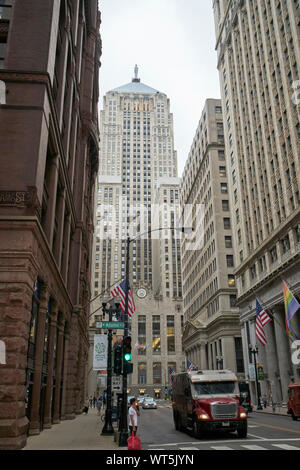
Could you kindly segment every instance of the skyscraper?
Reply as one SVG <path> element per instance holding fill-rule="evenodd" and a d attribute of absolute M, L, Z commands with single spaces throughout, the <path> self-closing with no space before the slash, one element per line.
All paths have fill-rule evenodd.
<path fill-rule="evenodd" d="M 134 371 L 132 375 L 132 387 L 149 386 L 150 393 L 158 395 L 162 393 L 162 386 L 168 379 L 168 361 L 178 370 L 182 367 L 180 330 L 181 326 L 181 294 L 182 294 L 179 239 L 175 241 L 171 230 L 162 231 L 159 218 L 159 204 L 165 200 L 171 205 L 179 202 L 179 181 L 177 177 L 177 155 L 174 149 L 173 122 L 169 100 L 165 94 L 142 83 L 138 77 L 138 69 L 136 65 L 134 72 L 134 77 L 131 82 L 110 91 L 105 95 L 103 108 L 101 112 L 100 127 L 101 143 L 100 150 L 98 188 L 98 204 L 96 214 L 96 226 L 94 270 L 94 297 L 99 296 L 99 300 L 109 294 L 111 287 L 125 277 L 126 251 L 126 237 L 136 238 L 131 244 L 130 282 L 136 303 L 136 311 L 132 318 L 131 330 L 132 336 L 132 344 L 136 346 L 134 357 Z M 167 264 L 167 282 L 162 283 L 161 268 L 163 259 L 164 270 Z M 176 225 L 173 218 L 167 228 Z M 152 234 L 141 235 L 152 230 Z M 98 305 L 95 300 L 93 310 Z"/>
<path fill-rule="evenodd" d="M 0 449 L 13 449 L 25 447 L 27 435 L 34 435 L 65 419 L 73 419 L 81 412 L 86 396 L 87 359 L 89 346 L 87 342 L 93 221 L 93 200 L 98 164 L 99 133 L 98 128 L 98 74 L 101 53 L 100 14 L 95 0 L 84 0 L 73 2 L 50 0 L 8 0 L 0 2 L 0 259 L 0 342 L 5 345 L 5 363 L 0 362 Z"/>
<path fill-rule="evenodd" d="M 189 242 L 182 240 L 182 265 L 185 326 L 183 337 L 183 348 L 188 359 L 200 369 L 213 369 L 228 368 L 237 373 L 240 378 L 244 374 L 238 309 L 235 304 L 236 298 L 232 225 L 229 197 L 228 170 L 225 159 L 224 132 L 221 99 L 207 99 L 205 104 L 185 166 L 180 189 L 181 206 L 191 206 L 193 216 L 192 224 L 199 238 L 199 245 L 189 249 Z M 202 217 L 202 222 L 196 230 L 197 220 Z"/>
<path fill-rule="evenodd" d="M 299 368 L 291 362 L 291 343 L 285 331 L 282 280 L 286 281 L 295 295 L 300 293 L 299 245 L 300 241 L 300 198 L 299 194 L 300 168 L 300 139 L 299 102 L 296 91 L 299 87 L 300 54 L 299 43 L 299 1 L 239 0 L 215 0 L 214 4 L 218 59 L 218 68 L 220 73 L 227 153 L 227 159 L 235 252 L 237 264 L 235 271 L 241 320 L 246 370 L 251 359 L 248 348 L 255 340 L 255 303 L 256 296 L 265 309 L 273 314 L 273 320 L 265 328 L 268 342 L 266 346 L 259 345 L 259 360 L 264 366 L 265 378 L 262 382 L 262 392 L 272 396 L 275 401 L 286 400 L 288 384 L 292 379 L 299 380 Z M 300 315 L 295 315 L 295 329 L 300 330 Z"/>

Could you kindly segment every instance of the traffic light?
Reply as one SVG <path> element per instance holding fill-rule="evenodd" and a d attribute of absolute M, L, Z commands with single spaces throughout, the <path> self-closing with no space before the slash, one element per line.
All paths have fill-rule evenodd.
<path fill-rule="evenodd" d="M 122 346 L 121 346 L 118 344 L 116 344 L 114 348 L 114 372 L 116 375 L 120 375 L 122 372 Z"/>
<path fill-rule="evenodd" d="M 124 375 L 132 373 L 133 369 L 133 364 L 130 362 L 132 358 L 131 348 L 132 350 L 131 343 L 131 337 L 126 337 L 123 342 L 123 373 Z"/>

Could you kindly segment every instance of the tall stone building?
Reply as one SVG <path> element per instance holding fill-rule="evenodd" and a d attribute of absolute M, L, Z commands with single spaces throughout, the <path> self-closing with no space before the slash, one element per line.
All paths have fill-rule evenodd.
<path fill-rule="evenodd" d="M 96 0 L 75 0 L 71 2 L 63 0 L 13 0 L 0 3 L 0 168 L 0 340 L 5 349 L 5 356 L 0 365 L 0 449 L 22 448 L 26 444 L 27 434 L 33 435 L 65 419 L 72 419 L 80 412 L 87 393 L 88 321 L 93 230 L 93 207 L 94 187 L 98 166 L 98 121 L 97 117 L 99 60 L 101 55 L 100 18 Z"/>
<path fill-rule="evenodd" d="M 248 364 L 253 361 L 248 347 L 256 342 L 259 348 L 257 361 L 264 366 L 265 379 L 260 381 L 261 391 L 277 402 L 287 400 L 287 387 L 292 380 L 299 381 L 299 365 L 292 364 L 292 342 L 286 334 L 282 284 L 283 279 L 297 297 L 300 293 L 300 197 L 299 193 L 300 171 L 300 134 L 298 89 L 299 85 L 300 51 L 299 32 L 299 1 L 235 0 L 215 0 L 214 5 L 218 58 L 218 67 L 220 75 L 225 128 L 225 137 L 230 194 L 230 202 L 233 212 L 232 222 L 236 262 L 235 274 L 237 283 L 246 370 L 248 375 Z M 263 347 L 255 337 L 256 297 L 274 319 L 265 328 L 268 343 Z M 294 317 L 294 329 L 300 333 L 300 312 Z M 254 397 L 255 393 L 254 383 L 250 378 Z"/>
<path fill-rule="evenodd" d="M 236 291 L 234 271 L 234 258 L 232 220 L 230 209 L 228 168 L 225 159 L 224 133 L 221 101 L 216 99 L 208 99 L 205 104 L 184 170 L 180 189 L 181 207 L 191 207 L 191 223 L 196 233 L 198 243 L 191 246 L 189 240 L 182 240 L 182 261 L 184 320 L 183 348 L 188 359 L 200 369 L 220 369 L 225 368 L 235 371 L 241 379 L 244 373 L 241 335 L 238 310 L 236 306 Z"/>
<path fill-rule="evenodd" d="M 110 297 L 110 288 L 125 278 L 126 260 L 126 240 L 128 235 L 137 239 L 130 243 L 130 282 L 137 307 L 130 324 L 133 349 L 133 374 L 129 376 L 129 394 L 149 393 L 153 396 L 163 396 L 164 387 L 169 385 L 168 367 L 181 372 L 183 361 L 181 343 L 181 315 L 182 291 L 179 241 L 175 241 L 171 230 L 160 231 L 159 204 L 165 200 L 171 205 L 179 202 L 179 181 L 177 177 L 177 155 L 174 149 L 173 128 L 173 117 L 171 113 L 169 100 L 165 94 L 142 83 L 138 77 L 138 70 L 136 65 L 135 75 L 131 82 L 108 92 L 104 98 L 104 105 L 101 114 L 100 133 L 101 139 L 94 258 L 94 300 L 91 311 L 101 315 L 100 305 L 104 298 Z M 168 268 L 168 279 L 165 283 L 159 269 L 163 265 L 164 273 Z M 152 230 L 151 234 L 141 235 Z M 159 278 L 153 274 L 158 271 Z"/>

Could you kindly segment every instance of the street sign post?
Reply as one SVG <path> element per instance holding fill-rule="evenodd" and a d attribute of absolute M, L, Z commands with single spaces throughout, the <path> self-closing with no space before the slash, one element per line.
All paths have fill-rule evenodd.
<path fill-rule="evenodd" d="M 103 329 L 124 329 L 124 322 L 116 321 L 103 321 L 101 322 L 96 322 L 96 328 Z"/>

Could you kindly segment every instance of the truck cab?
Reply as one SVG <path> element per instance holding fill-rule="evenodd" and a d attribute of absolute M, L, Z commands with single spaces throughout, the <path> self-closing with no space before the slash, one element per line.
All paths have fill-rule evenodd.
<path fill-rule="evenodd" d="M 196 437 L 200 437 L 207 432 L 218 431 L 226 431 L 230 432 L 237 431 L 239 437 L 243 438 L 247 436 L 247 415 L 245 410 L 240 404 L 240 395 L 237 377 L 234 373 L 228 370 L 199 370 L 174 375 L 172 384 L 173 398 L 172 404 L 175 429 L 192 431 Z"/>
<path fill-rule="evenodd" d="M 297 420 L 300 416 L 300 383 L 292 383 L 289 385 L 288 392 L 288 402 L 287 406 L 288 410 L 287 413 L 291 415 L 293 420 Z"/>

